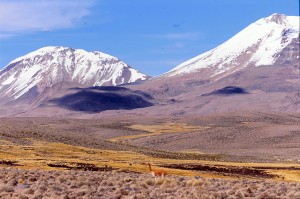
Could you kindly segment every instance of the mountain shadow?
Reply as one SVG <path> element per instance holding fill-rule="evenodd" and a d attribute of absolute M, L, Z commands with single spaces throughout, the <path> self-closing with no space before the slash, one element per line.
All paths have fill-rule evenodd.
<path fill-rule="evenodd" d="M 225 87 L 221 89 L 216 90 L 212 92 L 204 94 L 202 96 L 219 95 L 224 95 L 224 96 L 240 94 L 248 94 L 248 93 L 244 88 L 233 86 L 228 86 L 226 87 Z"/>
<path fill-rule="evenodd" d="M 78 88 L 72 88 L 76 90 L 75 93 L 64 96 L 60 98 L 53 99 L 48 101 L 49 102 L 70 110 L 91 113 L 96 113 L 101 112 L 107 110 L 129 110 L 148 107 L 154 105 L 151 101 L 153 98 L 149 95 L 140 91 L 132 90 L 127 88 L 114 86 L 100 86 L 102 87 Z"/>

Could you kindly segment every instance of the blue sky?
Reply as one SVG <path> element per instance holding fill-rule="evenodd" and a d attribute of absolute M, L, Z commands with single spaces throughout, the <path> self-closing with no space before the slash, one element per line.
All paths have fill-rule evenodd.
<path fill-rule="evenodd" d="M 90 51 L 100 51 L 115 56 L 144 73 L 154 76 L 164 73 L 173 68 L 180 63 L 211 49 L 219 45 L 250 24 L 261 18 L 269 16 L 274 13 L 279 13 L 289 15 L 299 15 L 299 0 L 293 0 L 180 0 L 70 0 L 0 0 L 0 69 L 14 59 L 45 46 L 64 46 L 83 49 Z"/>

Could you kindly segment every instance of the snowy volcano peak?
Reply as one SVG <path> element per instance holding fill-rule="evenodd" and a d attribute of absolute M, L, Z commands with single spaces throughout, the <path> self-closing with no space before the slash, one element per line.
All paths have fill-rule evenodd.
<path fill-rule="evenodd" d="M 91 58 L 93 57 L 90 55 L 94 54 L 94 56 L 103 59 L 113 59 L 118 60 L 117 58 L 112 56 L 98 51 L 88 52 L 84 50 L 80 49 L 76 49 L 67 47 L 57 46 L 46 46 L 48 47 L 43 47 L 37 50 L 20 57 L 15 59 L 16 60 L 11 61 L 8 65 L 22 60 L 30 59 L 33 57 L 49 55 L 62 54 L 66 53 L 67 52 L 71 53 L 75 53 L 78 55 L 84 55 Z"/>
<path fill-rule="evenodd" d="M 33 89 L 35 93 L 42 93 L 45 88 L 50 88 L 54 85 L 57 85 L 66 82 L 88 86 L 115 85 L 125 84 L 147 79 L 147 76 L 132 68 L 117 58 L 101 52 L 96 51 L 92 52 L 88 52 L 84 50 L 58 46 L 49 46 L 37 50 L 14 60 L 0 71 L 0 97 L 4 96 L 9 99 L 16 99 Z"/>
<path fill-rule="evenodd" d="M 219 46 L 209 51 L 187 61 L 179 65 L 164 75 L 169 76 L 173 76 L 200 71 L 204 71 L 206 77 L 213 77 L 217 76 L 220 77 L 251 66 L 273 65 L 284 51 L 284 53 L 289 53 L 288 50 L 284 50 L 292 44 L 299 43 L 299 16 L 287 16 L 280 14 L 274 14 L 268 17 L 260 19 L 253 23 Z"/>
<path fill-rule="evenodd" d="M 275 13 L 270 16 L 266 18 L 264 18 L 262 19 L 268 22 L 272 22 L 280 25 L 297 29 L 299 29 L 299 17 L 295 16 L 287 16 L 283 14 L 281 14 Z"/>

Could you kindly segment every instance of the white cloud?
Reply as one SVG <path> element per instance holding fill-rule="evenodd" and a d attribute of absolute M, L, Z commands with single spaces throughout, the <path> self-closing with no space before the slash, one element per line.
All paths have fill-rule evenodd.
<path fill-rule="evenodd" d="M 92 5 L 92 0 L 26 0 L 0 0 L 0 38 L 4 38 L 8 35 L 12 35 L 34 31 L 43 31 L 59 29 L 67 28 L 72 27 L 83 17 L 89 15 L 89 9 Z"/>
<path fill-rule="evenodd" d="M 14 34 L 9 34 L 3 33 L 5 34 L 0 33 L 0 39 L 6 39 L 14 36 Z"/>

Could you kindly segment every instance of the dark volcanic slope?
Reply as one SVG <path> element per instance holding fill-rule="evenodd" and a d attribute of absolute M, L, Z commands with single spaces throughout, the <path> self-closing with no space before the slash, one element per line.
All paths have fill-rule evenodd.
<path fill-rule="evenodd" d="M 76 88 L 74 93 L 58 98 L 50 100 L 49 101 L 50 104 L 54 104 L 67 109 L 71 110 L 91 113 L 95 113 L 107 110 L 117 110 L 122 109 L 129 110 L 146 107 L 153 106 L 152 97 L 149 95 L 140 91 L 135 91 L 127 88 L 121 87 L 116 87 L 108 86 L 106 87 L 100 87 L 80 88 Z"/>

